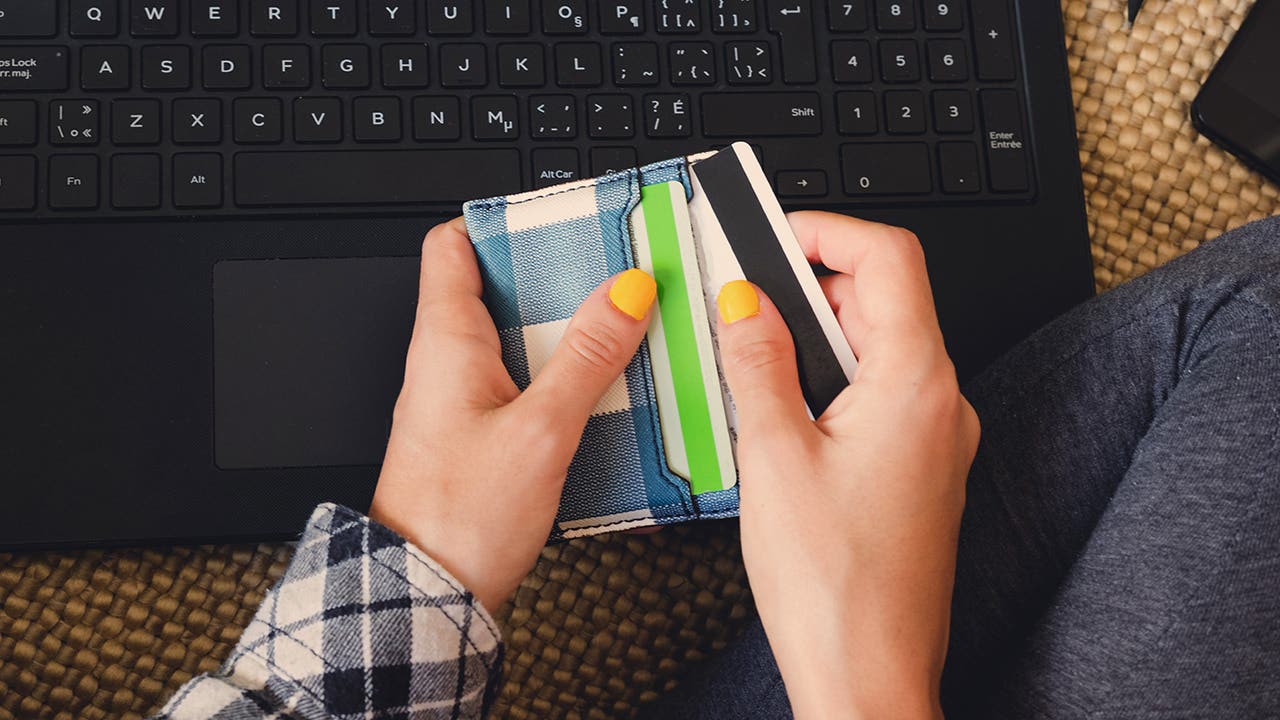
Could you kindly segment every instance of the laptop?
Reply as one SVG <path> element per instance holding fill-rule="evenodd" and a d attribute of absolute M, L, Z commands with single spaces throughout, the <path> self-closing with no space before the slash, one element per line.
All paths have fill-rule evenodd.
<path fill-rule="evenodd" d="M 911 228 L 925 247 L 944 334 L 962 377 L 971 376 L 1015 342 L 1094 292 L 1059 3 L 1046 0 L 0 0 L 0 547 L 256 540 L 293 537 L 315 502 L 327 500 L 366 508 L 379 472 L 414 312 L 421 238 L 432 225 L 459 213 L 461 201 L 535 188 L 742 141 L 751 142 L 786 208 L 838 211 Z"/>

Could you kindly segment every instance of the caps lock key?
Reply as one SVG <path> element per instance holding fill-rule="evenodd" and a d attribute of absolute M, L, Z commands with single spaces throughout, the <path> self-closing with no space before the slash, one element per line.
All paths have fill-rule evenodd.
<path fill-rule="evenodd" d="M 65 47 L 51 46 L 33 46 L 11 47 L 0 46 L 0 92 L 20 92 L 66 90 L 68 86 L 68 52 Z"/>

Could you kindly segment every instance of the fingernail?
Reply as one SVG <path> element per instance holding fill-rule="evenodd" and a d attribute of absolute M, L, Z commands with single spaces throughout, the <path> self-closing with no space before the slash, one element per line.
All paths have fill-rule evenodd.
<path fill-rule="evenodd" d="M 618 276 L 608 293 L 610 301 L 615 308 L 637 320 L 643 319 L 656 298 L 657 287 L 654 278 L 642 270 L 632 268 L 627 270 Z"/>
<path fill-rule="evenodd" d="M 735 280 L 727 283 L 721 288 L 717 298 L 717 304 L 722 320 L 727 324 L 731 324 L 740 320 L 758 315 L 760 307 L 758 294 L 752 284 L 744 280 Z"/>

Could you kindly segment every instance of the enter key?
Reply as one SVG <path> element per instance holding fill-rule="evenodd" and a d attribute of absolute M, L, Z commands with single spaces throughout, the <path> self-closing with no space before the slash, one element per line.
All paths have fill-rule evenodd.
<path fill-rule="evenodd" d="M 1021 103 L 1015 90 L 981 90 L 980 97 L 984 133 L 983 143 L 987 157 L 990 186 L 995 192 L 1023 192 L 1029 189 L 1029 179 L 1027 167 L 1029 148 L 1022 120 Z"/>

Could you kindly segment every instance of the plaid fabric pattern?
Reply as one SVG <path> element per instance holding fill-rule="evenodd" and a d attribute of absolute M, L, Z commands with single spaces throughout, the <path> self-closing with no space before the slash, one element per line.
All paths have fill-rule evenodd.
<path fill-rule="evenodd" d="M 324 503 L 313 512 L 285 575 L 267 597 L 219 673 L 199 676 L 181 688 L 156 718 L 162 720 L 290 718 L 346 720 L 359 718 L 431 720 L 483 717 L 492 702 L 501 668 L 501 635 L 495 623 L 469 592 L 425 553 L 389 529 L 346 507 Z"/>
<path fill-rule="evenodd" d="M 464 212 L 485 283 L 485 299 L 499 332 L 506 366 L 517 385 L 524 390 L 548 360 L 580 303 L 602 280 L 634 265 L 629 217 L 639 200 L 639 186 L 680 180 L 688 188 L 687 158 L 675 158 L 638 168 L 522 194 L 465 203 Z M 551 541 L 629 528 L 677 522 L 698 517 L 723 517 L 737 514 L 737 488 L 692 498 L 687 482 L 669 471 L 662 442 L 647 345 L 642 347 L 617 383 L 607 392 L 588 421 L 580 447 L 570 467 Z"/>

